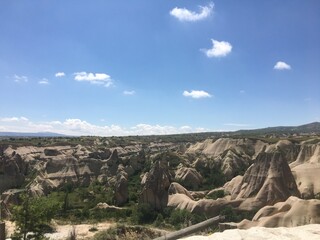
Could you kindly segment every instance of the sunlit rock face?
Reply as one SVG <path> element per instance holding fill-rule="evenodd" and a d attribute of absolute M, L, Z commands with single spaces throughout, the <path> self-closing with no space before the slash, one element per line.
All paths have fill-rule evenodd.
<path fill-rule="evenodd" d="M 282 154 L 278 151 L 274 151 L 272 152 L 263 152 L 258 155 L 254 162 L 245 173 L 240 185 L 234 189 L 231 195 L 231 199 L 247 199 L 240 207 L 250 210 L 273 204 L 277 202 L 286 200 L 290 196 L 300 196 L 296 183 L 289 166 Z"/>
<path fill-rule="evenodd" d="M 310 224 L 320 224 L 320 200 L 314 199 L 308 200 L 304 200 L 296 197 L 290 196 L 287 200 L 283 202 L 279 202 L 271 206 L 266 206 L 260 209 L 255 215 L 251 221 L 245 220 L 237 224 L 237 228 L 247 229 L 251 227 L 257 226 L 266 227 L 293 227 Z"/>

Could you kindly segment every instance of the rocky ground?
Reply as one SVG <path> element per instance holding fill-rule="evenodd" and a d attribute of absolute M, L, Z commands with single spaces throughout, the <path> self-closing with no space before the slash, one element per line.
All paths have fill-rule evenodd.
<path fill-rule="evenodd" d="M 227 230 L 221 233 L 215 233 L 209 236 L 193 236 L 183 239 L 186 240 L 245 240 L 251 240 L 255 239 L 264 240 L 302 240 L 306 239 L 311 240 L 320 240 L 320 224 L 314 224 L 312 225 L 308 225 L 296 227 L 288 228 L 283 227 L 275 228 L 254 227 L 247 230 L 233 229 L 235 230 Z"/>

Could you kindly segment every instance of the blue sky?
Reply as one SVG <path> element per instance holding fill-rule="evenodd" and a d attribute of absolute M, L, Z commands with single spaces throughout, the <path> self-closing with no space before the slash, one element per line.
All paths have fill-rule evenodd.
<path fill-rule="evenodd" d="M 297 125 L 320 120 L 320 2 L 316 0 L 305 0 L 234 1 L 228 0 L 204 1 L 181 1 L 140 0 L 132 1 L 37 0 L 31 1 L 5 0 L 0 2 L 0 80 L 1 86 L 0 103 L 0 131 L 17 131 L 28 132 L 49 131 L 77 135 L 121 135 L 156 134 L 247 129 L 283 125 Z"/>

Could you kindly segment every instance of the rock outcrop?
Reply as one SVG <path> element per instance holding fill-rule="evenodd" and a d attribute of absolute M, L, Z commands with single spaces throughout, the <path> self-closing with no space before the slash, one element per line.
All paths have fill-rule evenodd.
<path fill-rule="evenodd" d="M 235 188 L 231 195 L 232 199 L 247 199 L 240 207 L 247 210 L 253 210 L 264 206 L 273 204 L 277 202 L 286 200 L 290 196 L 300 196 L 297 186 L 288 164 L 280 152 L 277 151 L 269 153 L 263 152 L 259 154 L 254 162 L 245 173 L 239 186 Z"/>
<path fill-rule="evenodd" d="M 292 168 L 305 163 L 309 163 L 313 164 L 320 163 L 320 144 L 311 144 L 308 142 L 301 144 L 301 148 L 299 153 L 295 161 L 290 164 L 290 165 Z"/>
<path fill-rule="evenodd" d="M 194 190 L 198 189 L 202 182 L 203 182 L 203 178 L 199 172 L 197 172 L 197 170 L 193 168 L 181 167 L 182 168 L 178 168 L 175 173 L 175 180 L 179 182 L 184 186 L 188 188 L 190 188 Z"/>
<path fill-rule="evenodd" d="M 170 185 L 172 177 L 169 171 L 168 166 L 168 162 L 159 160 L 154 163 L 154 164 L 151 170 L 147 173 L 145 175 L 142 181 L 143 188 L 140 197 L 140 202 L 150 204 L 154 209 L 158 210 L 162 209 L 166 207 L 168 202 L 168 189 Z"/>
<path fill-rule="evenodd" d="M 168 192 L 169 195 L 178 194 L 183 194 L 190 198 L 191 200 L 195 200 L 194 199 L 190 192 L 178 183 L 174 182 L 172 183 L 171 183 L 169 187 Z"/>
<path fill-rule="evenodd" d="M 310 224 L 320 224 L 320 200 L 313 199 L 311 200 L 303 200 L 296 197 L 290 197 L 284 202 L 279 202 L 272 206 L 266 206 L 259 210 L 253 218 L 252 221 L 244 220 L 237 225 L 238 228 L 246 229 L 254 226 L 269 227 L 293 227 Z"/>
<path fill-rule="evenodd" d="M 202 142 L 197 143 L 192 145 L 187 149 L 186 153 L 201 153 L 212 156 L 217 156 L 230 149 L 237 153 L 242 155 L 255 156 L 261 152 L 268 144 L 263 142 L 259 140 L 254 140 L 246 138 L 240 139 L 224 138 L 220 138 L 215 141 L 211 139 L 208 139 Z"/>
<path fill-rule="evenodd" d="M 25 179 L 25 176 L 27 172 L 27 168 L 28 166 L 25 161 L 24 162 L 20 155 L 13 151 L 10 155 L 10 156 L 4 154 L 0 155 L 0 192 L 2 192 L 8 189 L 15 188 L 16 188 L 22 185 Z"/>
<path fill-rule="evenodd" d="M 173 207 L 177 209 L 186 210 L 192 213 L 203 214 L 205 214 L 205 216 L 210 217 L 217 216 L 224 207 L 229 206 L 233 207 L 237 207 L 241 204 L 242 200 L 230 200 L 223 198 L 215 200 L 209 199 L 201 199 L 196 201 L 191 198 L 187 195 L 183 193 L 177 193 L 169 195 L 168 207 Z"/>
<path fill-rule="evenodd" d="M 115 189 L 115 193 L 114 197 L 116 205 L 119 206 L 123 205 L 124 204 L 128 201 L 128 183 L 127 174 L 124 172 L 122 172 L 117 175 L 117 177 L 114 189 Z"/>
<path fill-rule="evenodd" d="M 304 163 L 292 168 L 292 172 L 294 176 L 299 190 L 303 199 L 320 198 L 320 182 L 319 178 L 320 174 L 320 163 L 315 164 L 309 163 Z"/>

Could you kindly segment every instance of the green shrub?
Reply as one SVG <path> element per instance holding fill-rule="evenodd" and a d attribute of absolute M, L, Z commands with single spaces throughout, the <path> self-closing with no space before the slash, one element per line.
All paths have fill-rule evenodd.
<path fill-rule="evenodd" d="M 50 199 L 44 198 L 33 198 L 25 194 L 20 196 L 22 203 L 18 206 L 14 206 L 13 211 L 13 220 L 15 221 L 16 227 L 15 233 L 13 234 L 12 239 L 16 240 L 17 239 L 34 239 L 38 240 L 43 238 L 44 233 L 51 229 L 49 223 L 56 213 L 61 207 L 59 203 Z"/>
<path fill-rule="evenodd" d="M 207 218 L 203 215 L 201 215 L 189 212 L 190 211 L 177 209 L 171 212 L 171 214 L 168 219 L 168 223 L 172 225 L 176 229 L 181 229 L 200 222 L 205 220 Z"/>
<path fill-rule="evenodd" d="M 215 200 L 219 198 L 223 198 L 225 195 L 225 194 L 224 190 L 218 190 L 213 192 L 210 194 L 206 195 L 206 198 Z"/>
<path fill-rule="evenodd" d="M 258 210 L 246 211 L 242 211 L 234 209 L 230 206 L 226 206 L 220 211 L 220 215 L 226 216 L 225 217 L 225 222 L 239 222 L 243 220 L 243 219 L 247 219 L 251 220 L 257 211 Z"/>
<path fill-rule="evenodd" d="M 131 219 L 133 223 L 138 224 L 139 224 L 153 223 L 157 216 L 157 212 L 148 204 L 144 203 L 139 203 L 139 204 L 133 207 Z"/>

